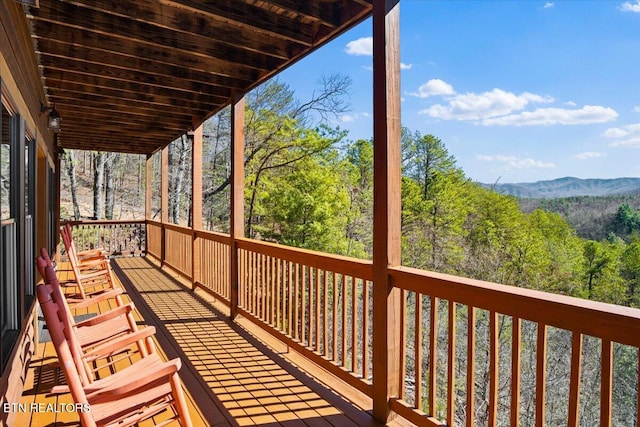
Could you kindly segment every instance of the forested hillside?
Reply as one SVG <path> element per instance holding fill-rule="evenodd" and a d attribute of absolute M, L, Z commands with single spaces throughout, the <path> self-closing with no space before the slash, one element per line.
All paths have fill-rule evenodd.
<path fill-rule="evenodd" d="M 468 179 L 442 141 L 435 136 L 402 129 L 402 260 L 404 265 L 512 285 L 640 308 L 640 217 L 635 198 L 573 198 L 533 202 L 498 193 Z M 276 80 L 250 93 L 246 107 L 246 151 L 245 228 L 246 236 L 319 251 L 370 259 L 372 248 L 372 214 L 373 148 L 371 140 L 352 141 L 339 128 L 328 126 L 330 116 L 348 109 L 343 99 L 349 88 L 348 78 L 334 76 L 323 80 L 311 99 L 298 101 L 288 86 Z M 72 217 L 122 218 L 144 218 L 145 158 L 112 154 L 69 151 L 64 161 L 63 214 Z M 230 116 L 227 109 L 207 121 L 204 131 L 204 222 L 207 229 L 225 232 L 229 229 Z M 169 216 L 171 222 L 188 225 L 191 151 L 189 141 L 183 137 L 170 145 Z M 548 369 L 549 395 L 548 418 L 566 420 L 566 403 L 558 403 L 566 396 L 571 334 L 551 328 L 548 339 L 549 353 L 559 357 Z M 599 343 L 586 339 L 584 349 L 584 384 L 580 425 L 597 425 Z M 616 348 L 616 385 L 613 392 L 615 402 L 624 402 L 637 393 L 637 351 L 620 346 Z M 478 354 L 488 353 L 488 313 L 478 312 Z M 614 425 L 634 425 L 637 413 L 634 404 L 619 404 Z M 153 157 L 153 216 L 159 212 L 159 154 Z M 499 400 L 508 400 L 509 364 L 501 362 Z M 533 403 L 534 376 L 527 370 L 522 377 L 523 400 Z M 478 419 L 486 419 L 488 398 L 480 382 L 477 395 Z M 522 342 L 535 343 L 536 325 L 523 322 Z M 500 345 L 508 346 L 511 341 L 510 323 L 500 325 Z M 534 404 L 522 409 L 523 426 L 532 424 L 534 417 Z M 535 344 L 523 346 L 523 358 L 535 358 Z M 407 297 L 407 317 L 411 319 L 416 310 L 415 300 Z M 456 319 L 459 331 L 465 332 L 465 313 L 461 310 Z M 477 367 L 477 378 L 484 378 L 489 364 Z M 456 362 L 456 376 L 464 377 L 464 364 Z M 447 350 L 445 341 L 437 345 L 439 353 Z M 407 360 L 407 372 L 411 372 L 414 361 Z M 464 347 L 460 345 L 458 357 L 464 359 Z M 447 393 L 440 385 L 437 394 Z M 431 308 L 424 301 L 424 313 Z M 461 423 L 466 415 L 458 414 Z M 446 331 L 438 339 L 446 339 Z"/>
<path fill-rule="evenodd" d="M 438 137 L 403 128 L 402 242 L 404 265 L 491 281 L 627 305 L 638 305 L 640 297 L 636 284 L 640 275 L 640 243 L 635 232 L 640 224 L 635 197 L 575 198 L 520 202 L 514 197 L 500 194 L 469 180 Z M 326 125 L 328 117 L 347 109 L 344 98 L 350 82 L 340 75 L 323 79 L 312 99 L 300 102 L 286 85 L 276 80 L 251 92 L 246 107 L 246 182 L 245 201 L 246 235 L 293 246 L 362 258 L 371 258 L 372 188 L 372 142 L 367 140 L 350 141 L 344 132 Z M 67 173 L 63 182 L 63 201 L 72 202 L 71 190 L 75 181 L 77 203 L 65 203 L 62 211 L 72 218 L 77 207 L 77 216 L 107 218 L 143 217 L 145 171 L 143 158 L 114 154 L 69 152 L 63 164 Z M 230 118 L 226 109 L 208 121 L 205 126 L 204 193 L 204 214 L 207 229 L 228 231 L 228 215 Z M 190 143 L 183 137 L 170 145 L 170 220 L 186 225 L 189 211 L 190 163 Z M 154 176 L 154 213 L 159 209 L 159 178 Z M 155 155 L 154 175 L 159 172 L 159 155 Z M 576 228 L 592 240 L 578 237 Z"/>
<path fill-rule="evenodd" d="M 639 229 L 633 223 L 624 218 L 630 214 L 626 210 L 637 211 L 640 207 L 640 193 L 629 193 L 624 195 L 606 196 L 587 196 L 545 199 L 518 199 L 521 209 L 527 213 L 537 209 L 542 209 L 547 211 L 559 213 L 576 231 L 579 236 L 586 239 L 599 240 L 605 239 L 613 233 L 621 237 L 627 238 Z"/>

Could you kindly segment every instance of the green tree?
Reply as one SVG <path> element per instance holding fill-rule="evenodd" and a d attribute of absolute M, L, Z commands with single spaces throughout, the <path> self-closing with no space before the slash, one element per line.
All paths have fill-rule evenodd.
<path fill-rule="evenodd" d="M 626 247 L 621 257 L 620 273 L 622 277 L 626 282 L 626 297 L 625 304 L 631 306 L 637 307 L 640 306 L 640 242 L 633 242 Z"/>
<path fill-rule="evenodd" d="M 346 251 L 347 242 L 344 236 L 346 221 L 344 212 L 348 210 L 349 200 L 348 192 L 341 182 L 339 175 L 335 174 L 332 162 L 324 163 L 315 158 L 307 158 L 300 162 L 299 167 L 293 168 L 287 173 L 264 179 L 258 207 L 262 222 L 254 228 L 263 238 L 296 247 L 341 254 Z"/>
<path fill-rule="evenodd" d="M 624 284 L 621 277 L 618 272 L 621 252 L 622 248 L 620 244 L 606 242 L 586 241 L 583 248 L 583 275 L 585 282 L 583 296 L 589 299 L 594 299 L 600 301 L 619 304 L 623 303 L 625 299 L 625 293 Z"/>

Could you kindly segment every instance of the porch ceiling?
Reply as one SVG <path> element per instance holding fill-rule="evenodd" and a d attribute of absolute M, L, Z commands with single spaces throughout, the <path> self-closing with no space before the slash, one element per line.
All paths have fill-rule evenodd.
<path fill-rule="evenodd" d="M 372 0 L 118 0 L 40 0 L 38 8 L 30 8 L 28 12 L 49 103 L 54 103 L 63 120 L 58 142 L 64 148 L 71 148 L 151 154 L 229 104 L 234 94 L 242 94 L 354 25 L 370 14 Z"/>

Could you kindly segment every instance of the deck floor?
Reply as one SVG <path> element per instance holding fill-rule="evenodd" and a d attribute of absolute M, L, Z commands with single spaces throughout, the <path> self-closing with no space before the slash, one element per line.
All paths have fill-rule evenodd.
<path fill-rule="evenodd" d="M 195 426 L 379 426 L 369 414 L 370 400 L 312 364 L 246 320 L 229 321 L 226 308 L 202 291 L 195 292 L 145 258 L 119 258 L 113 262 L 114 269 L 145 324 L 153 325 L 157 327 L 156 340 L 167 358 L 181 357 L 183 364 L 180 374 L 189 398 L 192 416 Z M 55 354 L 51 344 L 40 344 L 36 357 L 29 370 L 28 386 L 20 403 L 59 403 L 71 401 L 69 394 L 47 398 L 46 393 L 57 381 L 58 370 L 53 369 Z M 70 413 L 45 414 L 19 414 L 16 425 L 47 426 L 66 426 L 77 425 L 77 415 Z M 327 378 L 327 383 L 320 382 L 317 378 Z"/>

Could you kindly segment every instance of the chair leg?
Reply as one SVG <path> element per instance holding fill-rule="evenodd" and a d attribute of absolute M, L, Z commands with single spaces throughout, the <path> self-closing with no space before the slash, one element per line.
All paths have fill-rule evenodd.
<path fill-rule="evenodd" d="M 174 402 L 175 408 L 179 416 L 182 427 L 193 427 L 186 402 L 186 400 L 181 384 L 178 373 L 176 373 L 171 376 L 171 385 L 173 393 L 174 398 Z"/>

